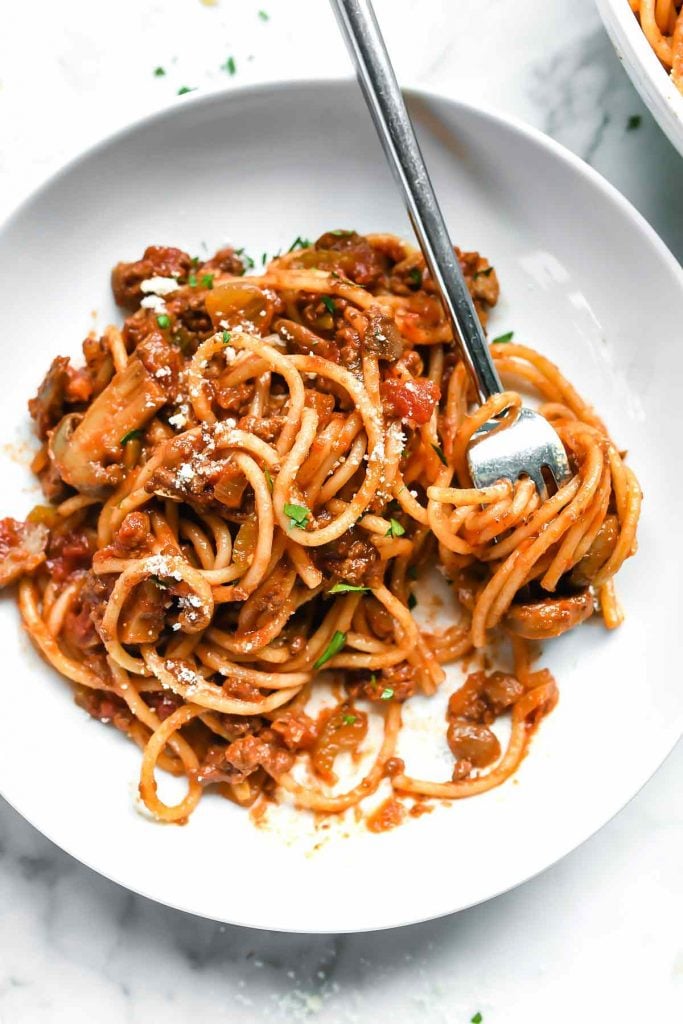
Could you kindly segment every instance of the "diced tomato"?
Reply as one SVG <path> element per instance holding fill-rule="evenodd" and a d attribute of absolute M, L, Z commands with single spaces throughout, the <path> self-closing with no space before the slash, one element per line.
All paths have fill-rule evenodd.
<path fill-rule="evenodd" d="M 440 398 L 440 389 L 436 383 L 427 378 L 418 378 L 408 381 L 404 381 L 397 378 L 389 378 L 381 383 L 381 396 L 385 412 L 390 416 L 405 420 L 411 420 L 416 424 L 421 425 L 428 422 Z"/>
<path fill-rule="evenodd" d="M 48 548 L 47 566 L 51 576 L 56 582 L 63 582 L 73 573 L 79 570 L 84 570 L 90 567 L 92 556 L 91 542 L 88 536 L 83 532 L 74 530 L 61 535 L 51 536 Z"/>

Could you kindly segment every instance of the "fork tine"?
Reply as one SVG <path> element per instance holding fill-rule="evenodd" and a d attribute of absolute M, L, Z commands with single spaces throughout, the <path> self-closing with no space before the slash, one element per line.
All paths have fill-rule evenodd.
<path fill-rule="evenodd" d="M 549 495 L 547 483 L 540 469 L 537 470 L 528 474 L 535 485 L 541 501 L 545 501 Z"/>

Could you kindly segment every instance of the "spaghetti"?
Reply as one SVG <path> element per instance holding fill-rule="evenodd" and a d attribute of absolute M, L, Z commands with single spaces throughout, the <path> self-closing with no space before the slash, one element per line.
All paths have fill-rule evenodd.
<path fill-rule="evenodd" d="M 664 67 L 669 73 L 673 82 L 679 91 L 683 92 L 683 7 L 680 0 L 629 0 L 632 9 L 638 18 L 642 29 L 650 45 Z"/>
<path fill-rule="evenodd" d="M 622 621 L 612 579 L 635 548 L 641 490 L 599 418 L 548 359 L 507 337 L 491 343 L 492 358 L 510 390 L 478 409 L 422 254 L 394 236 L 332 231 L 311 245 L 302 239 L 247 278 L 242 253 L 226 248 L 204 262 L 174 248 L 149 247 L 141 260 L 114 268 L 113 290 L 127 320 L 84 342 L 84 367 L 58 356 L 29 406 L 42 444 L 32 466 L 50 503 L 35 507 L 25 523 L 7 518 L 0 523 L 0 583 L 18 580 L 23 623 L 43 656 L 76 687 L 76 699 L 90 714 L 121 729 L 143 749 L 139 795 L 150 812 L 161 821 L 185 822 L 209 786 L 242 806 L 283 793 L 299 807 L 330 814 L 356 806 L 389 778 L 396 797 L 463 797 L 489 790 L 511 776 L 525 755 L 533 729 L 557 701 L 556 684 L 547 669 L 532 669 L 533 642 L 557 636 L 598 612 L 609 629 Z M 567 449 L 573 477 L 543 503 L 528 478 L 476 490 L 467 476 L 466 448 L 478 425 L 521 404 L 519 389 L 533 393 Z M 416 693 L 433 694 L 444 680 L 444 666 L 485 649 L 493 635 L 509 639 L 514 671 L 472 671 L 448 702 L 447 739 L 454 758 L 451 780 L 414 779 L 399 756 L 402 705 Z M 425 630 L 413 619 L 413 581 L 436 565 L 450 581 L 456 614 L 449 628 Z M 339 753 L 359 754 L 373 709 L 383 717 L 383 738 L 370 769 L 352 789 L 340 793 L 335 767 Z M 497 274 L 485 258 L 456 250 L 482 322 L 498 297 Z M 176 806 L 160 800 L 155 769 L 186 777 L 187 793 Z M 309 702 L 320 672 L 334 674 L 336 703 L 313 716 Z M 504 752 L 491 724 L 509 711 L 512 733 Z"/>

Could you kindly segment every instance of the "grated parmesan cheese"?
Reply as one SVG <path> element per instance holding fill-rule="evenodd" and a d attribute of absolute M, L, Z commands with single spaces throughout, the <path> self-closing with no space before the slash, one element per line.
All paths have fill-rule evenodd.
<path fill-rule="evenodd" d="M 159 295 L 155 294 L 149 294 L 142 299 L 140 304 L 142 308 L 147 308 L 151 309 L 158 314 L 166 313 L 167 308 L 163 298 Z"/>
<path fill-rule="evenodd" d="M 179 412 L 168 418 L 168 421 L 170 425 L 179 430 L 181 430 L 187 423 L 187 417 L 181 412 Z"/>
<path fill-rule="evenodd" d="M 175 278 L 155 276 L 142 281 L 140 285 L 141 291 L 145 293 L 152 293 L 158 296 L 163 296 L 178 290 L 179 286 Z"/>

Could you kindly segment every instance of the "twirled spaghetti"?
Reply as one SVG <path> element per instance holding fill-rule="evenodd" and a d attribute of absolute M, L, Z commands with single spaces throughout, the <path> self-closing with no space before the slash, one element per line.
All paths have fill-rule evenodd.
<path fill-rule="evenodd" d="M 51 504 L 35 507 L 24 524 L 8 518 L 0 523 L 0 582 L 18 581 L 23 623 L 45 658 L 76 686 L 77 699 L 93 716 L 116 725 L 144 749 L 139 794 L 159 821 L 185 821 L 209 785 L 243 806 L 284 791 L 300 807 L 331 814 L 359 804 L 389 778 L 397 796 L 460 798 L 490 789 L 511 776 L 524 756 L 532 730 L 557 701 L 556 684 L 547 670 L 531 670 L 533 642 L 559 635 L 598 611 L 610 629 L 622 620 L 612 578 L 635 548 L 640 499 L 638 483 L 598 417 L 548 359 L 505 336 L 490 346 L 507 391 L 478 409 L 421 253 L 395 237 L 334 230 L 311 245 L 301 239 L 247 278 L 242 254 L 226 248 L 204 262 L 174 248 L 149 247 L 141 260 L 114 268 L 113 293 L 128 315 L 121 331 L 112 326 L 84 342 L 84 368 L 58 356 L 30 405 L 42 446 L 32 465 Z M 573 477 L 544 503 L 528 478 L 476 490 L 467 476 L 466 449 L 477 427 L 498 414 L 514 415 L 521 390 L 534 394 L 567 448 Z M 415 693 L 433 694 L 444 680 L 444 665 L 484 649 L 493 634 L 511 641 L 514 671 L 472 671 L 448 701 L 447 740 L 455 758 L 451 780 L 414 779 L 399 756 L 402 704 Z M 451 583 L 455 616 L 451 627 L 425 630 L 413 619 L 413 582 L 435 565 Z M 367 734 L 368 711 L 381 713 L 385 735 L 365 777 L 340 793 L 334 763 L 343 751 L 356 755 Z M 499 296 L 495 270 L 478 253 L 457 253 L 482 321 Z M 174 807 L 159 799 L 155 769 L 187 777 L 187 795 Z M 321 670 L 336 679 L 337 702 L 314 716 L 308 703 Z M 509 710 L 513 729 L 505 752 L 490 725 Z M 311 770 L 303 780 L 296 763 L 305 761 Z"/>

